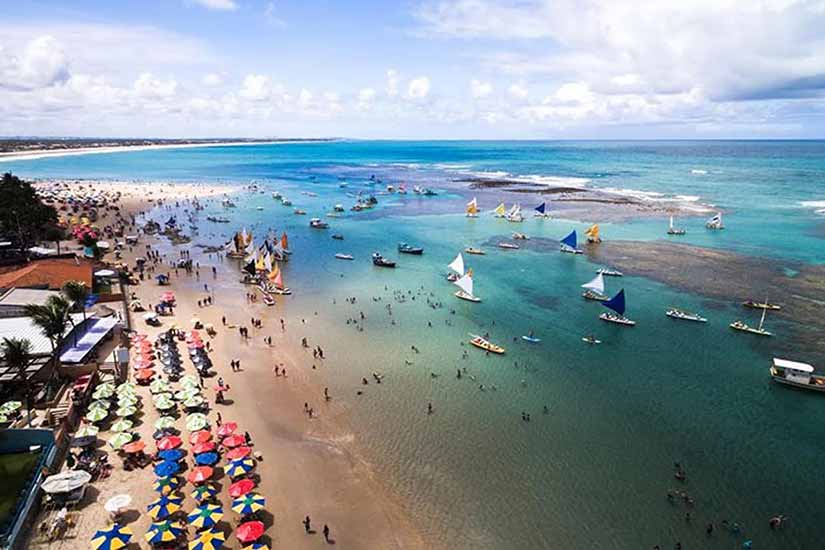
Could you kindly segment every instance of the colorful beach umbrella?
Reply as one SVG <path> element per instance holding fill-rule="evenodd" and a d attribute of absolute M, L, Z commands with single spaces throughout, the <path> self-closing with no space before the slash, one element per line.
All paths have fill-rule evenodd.
<path fill-rule="evenodd" d="M 217 453 L 213 452 L 208 452 L 204 453 L 200 453 L 195 456 L 195 463 L 199 465 L 213 465 L 217 462 L 219 458 Z"/>
<path fill-rule="evenodd" d="M 158 452 L 158 457 L 165 461 L 178 461 L 183 457 L 185 453 L 180 449 L 169 449 Z"/>
<path fill-rule="evenodd" d="M 85 424 L 76 431 L 75 436 L 77 438 L 96 437 L 99 432 L 100 428 L 96 426 L 88 424 Z"/>
<path fill-rule="evenodd" d="M 239 477 L 248 473 L 253 469 L 255 464 L 253 460 L 249 458 L 232 461 L 224 467 L 224 472 L 231 478 Z"/>
<path fill-rule="evenodd" d="M 144 537 L 149 543 L 154 545 L 156 544 L 174 541 L 184 533 L 183 526 L 178 523 L 169 520 L 153 523 Z"/>
<path fill-rule="evenodd" d="M 111 401 L 104 399 L 99 399 L 94 401 L 89 404 L 88 409 L 89 410 L 97 408 L 107 411 L 111 408 Z"/>
<path fill-rule="evenodd" d="M 189 439 L 190 444 L 195 445 L 211 441 L 213 437 L 210 431 L 204 430 L 194 431 L 194 432 L 190 434 Z"/>
<path fill-rule="evenodd" d="M 218 489 L 211 483 L 204 483 L 195 487 L 191 495 L 193 499 L 200 502 L 201 501 L 210 499 L 218 493 Z"/>
<path fill-rule="evenodd" d="M 216 434 L 220 437 L 225 437 L 233 434 L 237 429 L 238 425 L 234 422 L 226 422 L 219 427 Z"/>
<path fill-rule="evenodd" d="M 225 541 L 225 535 L 219 531 L 209 530 L 199 534 L 197 538 L 189 543 L 188 550 L 220 550 Z"/>
<path fill-rule="evenodd" d="M 203 483 L 211 478 L 214 472 L 212 467 L 207 466 L 199 466 L 192 469 L 187 477 L 188 481 L 194 484 Z"/>
<path fill-rule="evenodd" d="M 179 462 L 173 461 L 169 461 L 165 460 L 155 465 L 154 470 L 155 474 L 159 477 L 168 477 L 178 473 L 181 470 Z"/>
<path fill-rule="evenodd" d="M 244 542 L 252 542 L 260 538 L 264 532 L 264 524 L 260 521 L 251 521 L 240 524 L 236 529 L 235 534 L 239 541 Z"/>
<path fill-rule="evenodd" d="M 168 495 L 163 495 L 148 505 L 147 510 L 150 516 L 154 520 L 161 520 L 166 518 L 170 515 L 175 513 L 181 509 L 183 500 L 181 496 L 173 493 Z"/>
<path fill-rule="evenodd" d="M 133 421 L 123 418 L 122 418 L 112 424 L 110 430 L 118 432 L 124 432 L 130 430 L 133 426 Z"/>
<path fill-rule="evenodd" d="M 118 397 L 118 401 L 117 402 L 119 407 L 130 406 L 136 406 L 139 402 L 139 398 L 134 395 L 123 395 Z"/>
<path fill-rule="evenodd" d="M 127 526 L 122 526 L 114 523 L 109 529 L 99 530 L 91 537 L 91 546 L 92 550 L 120 550 L 127 546 L 133 534 L 132 530 Z"/>
<path fill-rule="evenodd" d="M 251 447 L 246 446 L 236 447 L 228 451 L 225 455 L 226 458 L 233 460 L 244 458 L 250 455 L 252 451 Z"/>
<path fill-rule="evenodd" d="M 155 408 L 159 410 L 164 411 L 175 408 L 176 405 L 174 401 L 168 398 L 161 399 L 155 400 L 154 404 Z"/>
<path fill-rule="evenodd" d="M 85 416 L 85 419 L 90 422 L 95 423 L 99 422 L 105 419 L 108 415 L 108 411 L 101 408 L 93 408 L 88 410 Z"/>
<path fill-rule="evenodd" d="M 242 547 L 242 550 L 270 550 L 269 546 L 263 543 L 259 543 L 257 542 L 246 546 Z"/>
<path fill-rule="evenodd" d="M 221 443 L 224 447 L 231 448 L 242 446 L 247 442 L 244 436 L 236 434 L 227 437 L 223 439 Z"/>
<path fill-rule="evenodd" d="M 162 494 L 168 494 L 179 487 L 180 487 L 181 483 L 180 479 L 176 477 L 167 477 L 161 478 L 155 480 L 153 487 L 154 490 Z"/>
<path fill-rule="evenodd" d="M 134 394 L 136 390 L 136 386 L 130 382 L 125 382 L 119 385 L 118 385 L 115 391 L 119 395 Z"/>
<path fill-rule="evenodd" d="M 128 454 L 135 454 L 141 452 L 145 449 L 145 442 L 141 440 L 137 440 L 139 441 L 134 441 L 123 446 L 122 450 Z"/>
<path fill-rule="evenodd" d="M 187 518 L 190 525 L 191 525 L 198 529 L 210 528 L 220 521 L 224 514 L 222 509 L 220 506 L 212 504 L 201 504 L 190 513 Z"/>
<path fill-rule="evenodd" d="M 158 450 L 162 450 L 173 449 L 177 448 L 181 446 L 182 442 L 181 438 L 176 436 L 166 436 L 157 441 L 157 446 Z"/>
<path fill-rule="evenodd" d="M 93 392 L 92 397 L 94 399 L 108 399 L 114 395 L 114 390 L 108 387 L 99 387 Z"/>
<path fill-rule="evenodd" d="M 253 490 L 255 485 L 253 481 L 249 479 L 242 479 L 232 484 L 229 488 L 229 495 L 234 498 L 237 498 L 249 493 Z"/>
<path fill-rule="evenodd" d="M 154 424 L 155 429 L 166 429 L 175 427 L 176 420 L 174 417 L 168 416 L 161 416 Z"/>
<path fill-rule="evenodd" d="M 128 432 L 118 432 L 113 435 L 108 441 L 109 445 L 114 449 L 117 450 L 129 443 L 133 440 L 133 435 Z"/>
<path fill-rule="evenodd" d="M 206 453 L 214 451 L 216 447 L 215 443 L 211 441 L 206 442 L 197 444 L 192 446 L 191 450 L 195 454 L 199 454 Z"/>
<path fill-rule="evenodd" d="M 265 497 L 253 492 L 251 492 L 236 498 L 232 502 L 231 510 L 241 515 L 248 515 L 259 511 L 263 509 L 265 505 Z"/>

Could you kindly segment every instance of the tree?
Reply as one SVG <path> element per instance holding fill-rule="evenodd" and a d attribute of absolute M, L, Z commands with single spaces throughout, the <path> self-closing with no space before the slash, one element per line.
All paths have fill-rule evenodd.
<path fill-rule="evenodd" d="M 70 322 L 69 314 L 70 306 L 69 302 L 63 297 L 58 295 L 50 296 L 45 305 L 37 304 L 30 304 L 25 306 L 25 312 L 28 317 L 32 318 L 33 323 L 39 327 L 42 333 L 49 340 L 51 347 L 53 357 L 61 344 L 67 327 Z"/>
<path fill-rule="evenodd" d="M 30 427 L 31 424 L 32 392 L 32 387 L 26 371 L 31 361 L 31 343 L 28 339 L 14 338 L 4 338 L 0 346 L 0 352 L 7 366 L 15 371 L 20 378 L 24 387 L 27 412 L 27 422 Z"/>
<path fill-rule="evenodd" d="M 85 303 L 90 294 L 89 290 L 85 283 L 80 281 L 68 281 L 63 285 L 62 290 L 63 295 L 71 302 L 80 307 L 82 311 L 84 322 L 86 319 L 86 308 Z"/>
<path fill-rule="evenodd" d="M 14 236 L 20 251 L 24 252 L 44 237 L 46 230 L 57 222 L 57 212 L 52 206 L 44 204 L 37 195 L 31 184 L 20 179 L 10 173 L 5 173 L 0 184 L 0 195 L 2 199 L 0 203 L 0 233 L 7 235 Z"/>

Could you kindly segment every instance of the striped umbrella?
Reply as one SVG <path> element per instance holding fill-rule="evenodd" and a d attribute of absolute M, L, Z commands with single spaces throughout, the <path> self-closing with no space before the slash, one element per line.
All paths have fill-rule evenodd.
<path fill-rule="evenodd" d="M 137 413 L 137 408 L 133 406 L 127 406 L 125 407 L 121 407 L 117 409 L 116 414 L 119 417 L 129 417 Z"/>
<path fill-rule="evenodd" d="M 213 484 L 209 483 L 205 483 L 196 487 L 192 493 L 191 496 L 193 499 L 199 502 L 210 499 L 217 494 L 218 490 Z"/>
<path fill-rule="evenodd" d="M 250 447 L 246 446 L 239 446 L 241 447 L 236 447 L 228 451 L 225 455 L 226 458 L 233 460 L 244 458 L 250 455 L 252 451 Z"/>
<path fill-rule="evenodd" d="M 152 519 L 157 520 L 165 519 L 170 515 L 175 513 L 181 509 L 183 498 L 178 493 L 173 493 L 168 495 L 163 495 L 148 505 L 147 508 L 149 514 Z"/>
<path fill-rule="evenodd" d="M 101 408 L 93 408 L 88 410 L 85 416 L 85 419 L 90 422 L 95 423 L 99 422 L 105 419 L 108 415 L 108 411 Z"/>
<path fill-rule="evenodd" d="M 157 429 L 164 429 L 173 428 L 175 425 L 176 419 L 171 416 L 162 416 L 155 422 L 154 427 Z"/>
<path fill-rule="evenodd" d="M 133 440 L 133 435 L 128 432 L 118 432 L 111 437 L 108 442 L 113 449 L 117 450 L 129 443 Z"/>
<path fill-rule="evenodd" d="M 216 447 L 214 442 L 210 441 L 193 445 L 191 450 L 195 454 L 207 453 L 215 450 Z"/>
<path fill-rule="evenodd" d="M 212 435 L 210 431 L 204 430 L 201 430 L 192 432 L 189 437 L 189 441 L 191 445 L 195 445 L 208 442 L 212 440 Z"/>
<path fill-rule="evenodd" d="M 158 450 L 164 450 L 177 448 L 181 446 L 182 442 L 181 438 L 176 436 L 166 436 L 157 441 L 156 445 L 157 445 Z"/>
<path fill-rule="evenodd" d="M 225 473 L 232 478 L 238 477 L 247 474 L 254 468 L 255 464 L 253 460 L 248 458 L 230 461 L 224 468 Z"/>
<path fill-rule="evenodd" d="M 263 543 L 256 543 L 258 542 L 251 544 L 243 547 L 242 550 L 270 550 L 269 546 Z"/>
<path fill-rule="evenodd" d="M 123 526 L 116 524 L 107 529 L 103 530 L 99 530 L 92 536 L 91 543 L 92 550 L 119 550 L 127 546 L 133 534 L 132 530 L 127 526 Z"/>
<path fill-rule="evenodd" d="M 220 550 L 225 541 L 225 535 L 219 531 L 210 530 L 199 534 L 197 538 L 189 543 L 188 550 Z"/>
<path fill-rule="evenodd" d="M 205 482 L 211 478 L 214 472 L 212 468 L 208 466 L 199 466 L 192 469 L 189 474 L 187 478 L 190 483 L 196 484 Z"/>
<path fill-rule="evenodd" d="M 178 523 L 167 520 L 154 523 L 150 526 L 145 538 L 149 543 L 153 545 L 166 542 L 170 542 L 181 536 L 184 532 L 183 526 Z"/>
<path fill-rule="evenodd" d="M 221 507 L 213 504 L 202 504 L 193 510 L 187 517 L 189 524 L 198 529 L 211 528 L 219 522 L 224 515 Z"/>
<path fill-rule="evenodd" d="M 123 418 L 121 418 L 112 424 L 110 428 L 112 431 L 119 432 L 125 432 L 129 430 L 133 427 L 133 421 Z"/>
<path fill-rule="evenodd" d="M 166 477 L 164 478 L 159 478 L 155 480 L 153 487 L 155 491 L 163 494 L 167 494 L 176 489 L 181 485 L 181 480 L 176 477 Z"/>
<path fill-rule="evenodd" d="M 264 497 L 254 492 L 250 492 L 233 500 L 231 508 L 233 511 L 241 515 L 248 515 L 259 511 L 263 509 L 266 501 Z"/>

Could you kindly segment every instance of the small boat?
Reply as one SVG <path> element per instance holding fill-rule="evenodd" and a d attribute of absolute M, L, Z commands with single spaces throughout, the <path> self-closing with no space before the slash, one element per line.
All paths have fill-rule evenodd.
<path fill-rule="evenodd" d="M 481 299 L 474 295 L 473 290 L 473 278 L 471 273 L 467 273 L 453 283 L 460 288 L 455 292 L 455 296 L 461 299 L 472 302 L 481 302 Z"/>
<path fill-rule="evenodd" d="M 282 295 L 292 295 L 291 290 L 292 289 L 284 287 L 286 288 L 276 288 L 271 291 L 275 294 Z"/>
<path fill-rule="evenodd" d="M 773 334 L 763 328 L 765 317 L 768 309 L 763 309 L 761 318 L 758 327 L 752 327 L 742 321 L 737 320 L 729 325 L 732 329 L 761 336 L 773 336 Z"/>
<path fill-rule="evenodd" d="M 520 223 L 524 221 L 524 218 L 522 214 L 520 205 L 517 202 L 508 212 L 505 216 L 505 219 L 509 222 Z"/>
<path fill-rule="evenodd" d="M 309 223 L 310 228 L 321 229 L 325 229 L 329 227 L 329 225 L 325 222 L 319 218 L 312 218 Z"/>
<path fill-rule="evenodd" d="M 560 252 L 575 254 L 583 254 L 583 251 L 577 248 L 577 235 L 575 230 L 574 230 L 560 241 Z"/>
<path fill-rule="evenodd" d="M 424 188 L 421 192 L 422 195 L 427 196 L 436 196 L 438 193 L 433 190 L 428 188 Z"/>
<path fill-rule="evenodd" d="M 336 233 L 331 235 L 331 238 L 337 240 L 343 240 L 344 238 L 345 237 L 341 234 Z"/>
<path fill-rule="evenodd" d="M 301 193 L 306 196 L 312 197 L 316 197 L 318 196 L 317 193 L 312 192 L 308 191 L 302 191 Z"/>
<path fill-rule="evenodd" d="M 706 323 L 707 319 L 696 313 L 684 311 L 677 308 L 671 308 L 666 311 L 667 316 L 675 319 L 698 322 Z"/>
<path fill-rule="evenodd" d="M 505 204 L 504 203 L 500 203 L 494 210 L 494 216 L 498 218 L 502 218 L 506 216 L 506 211 Z"/>
<path fill-rule="evenodd" d="M 534 336 L 532 331 L 527 335 L 522 335 L 521 338 L 526 341 L 530 343 L 540 343 L 541 339 Z"/>
<path fill-rule="evenodd" d="M 463 258 L 460 252 L 457 257 L 447 266 L 453 271 L 446 276 L 448 281 L 453 283 L 457 282 L 460 278 L 464 276 L 465 272 L 465 268 Z"/>
<path fill-rule="evenodd" d="M 478 210 L 477 201 L 475 196 L 471 201 L 467 203 L 465 212 L 466 217 L 474 218 L 478 217 Z"/>
<path fill-rule="evenodd" d="M 335 253 L 335 258 L 342 260 L 352 260 L 355 258 L 351 255 L 342 253 Z"/>
<path fill-rule="evenodd" d="M 781 306 L 777 304 L 774 304 L 766 302 L 756 302 L 752 300 L 747 300 L 741 304 L 745 307 L 756 309 L 781 310 Z"/>
<path fill-rule="evenodd" d="M 387 185 L 386 187 L 386 191 L 389 193 L 393 193 L 394 191 L 394 186 L 392 185 Z"/>
<path fill-rule="evenodd" d="M 686 235 L 686 231 L 683 229 L 674 227 L 674 217 L 670 215 L 669 226 L 667 233 L 669 235 Z"/>
<path fill-rule="evenodd" d="M 282 194 L 280 192 L 276 191 L 272 193 L 272 198 L 278 200 L 279 200 L 282 198 Z"/>
<path fill-rule="evenodd" d="M 264 294 L 263 299 L 264 304 L 268 306 L 274 306 L 276 303 L 275 299 L 273 298 L 268 294 Z"/>
<path fill-rule="evenodd" d="M 722 213 L 718 213 L 708 219 L 705 225 L 707 229 L 716 230 L 720 230 L 725 228 L 722 221 Z"/>
<path fill-rule="evenodd" d="M 334 211 L 337 212 L 344 212 L 345 210 L 344 206 L 341 204 L 336 204 L 334 207 Z"/>
<path fill-rule="evenodd" d="M 376 252 L 372 254 L 372 261 L 374 265 L 379 267 L 396 268 L 396 262 L 384 258 L 380 253 Z"/>
<path fill-rule="evenodd" d="M 299 215 L 306 215 L 307 212 L 305 210 L 297 209 L 297 207 L 294 211 L 294 214 Z"/>
<path fill-rule="evenodd" d="M 582 297 L 589 300 L 604 302 L 610 299 L 603 293 L 605 292 L 603 275 L 600 272 L 594 279 L 580 286 L 586 289 L 582 294 Z"/>
<path fill-rule="evenodd" d="M 230 223 L 229 219 L 225 217 L 220 217 L 208 216 L 206 219 L 211 222 L 218 223 Z"/>
<path fill-rule="evenodd" d="M 417 247 L 410 245 L 407 243 L 401 242 L 403 243 L 399 243 L 397 248 L 399 253 L 409 254 L 416 255 L 423 255 L 423 247 Z"/>
<path fill-rule="evenodd" d="M 282 205 L 285 206 L 292 206 L 292 202 L 288 199 L 287 198 L 283 198 L 281 201 Z"/>
<path fill-rule="evenodd" d="M 487 254 L 481 249 L 472 247 L 466 247 L 464 251 L 469 254 L 478 255 L 483 255 Z"/>
<path fill-rule="evenodd" d="M 529 240 L 529 236 L 523 233 L 515 232 L 512 234 L 512 238 L 516 240 Z"/>
<path fill-rule="evenodd" d="M 520 249 L 520 246 L 516 244 L 512 243 L 504 242 L 499 242 L 498 245 L 499 248 L 508 249 Z"/>
<path fill-rule="evenodd" d="M 233 203 L 230 199 L 226 198 L 228 199 L 223 199 L 221 204 L 225 207 L 228 208 L 232 208 L 236 207 L 235 203 Z"/>
<path fill-rule="evenodd" d="M 624 289 L 621 289 L 614 297 L 609 300 L 601 304 L 613 311 L 600 314 L 599 318 L 604 321 L 626 326 L 635 326 L 636 322 L 624 316 L 626 306 L 625 299 Z"/>
<path fill-rule="evenodd" d="M 614 269 L 605 268 L 601 268 L 597 270 L 597 274 L 598 273 L 604 276 L 609 276 L 620 277 L 624 276 L 622 272 Z"/>
<path fill-rule="evenodd" d="M 595 345 L 603 343 L 602 342 L 591 335 L 587 335 L 587 336 L 582 337 L 582 341 L 591 345 Z"/>
<path fill-rule="evenodd" d="M 599 228 L 598 224 L 594 224 L 588 228 L 585 232 L 587 239 L 587 243 L 595 244 L 596 243 L 600 243 L 601 239 L 599 235 Z"/>
<path fill-rule="evenodd" d="M 821 392 L 825 392 L 825 376 L 812 374 L 815 370 L 812 365 L 805 363 L 776 358 L 774 358 L 772 366 L 770 368 L 771 377 L 775 382 L 799 388 Z"/>
<path fill-rule="evenodd" d="M 471 334 L 470 344 L 488 352 L 498 354 L 504 354 L 506 349 L 493 343 L 480 336 Z"/>
<path fill-rule="evenodd" d="M 551 216 L 546 211 L 546 202 L 542 202 L 541 204 L 534 208 L 534 217 L 541 218 L 548 218 Z"/>
<path fill-rule="evenodd" d="M 260 206 L 256 207 L 256 210 L 259 211 L 263 211 L 264 209 L 264 207 L 263 206 Z"/>

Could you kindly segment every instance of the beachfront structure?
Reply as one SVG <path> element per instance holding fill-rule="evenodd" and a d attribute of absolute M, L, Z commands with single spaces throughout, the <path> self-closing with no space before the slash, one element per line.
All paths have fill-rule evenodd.
<path fill-rule="evenodd" d="M 25 316 L 25 307 L 32 304 L 41 305 L 45 305 L 51 296 L 59 296 L 61 292 L 45 289 L 17 288 L 12 288 L 0 293 L 0 318 L 6 318 L 21 317 Z"/>

